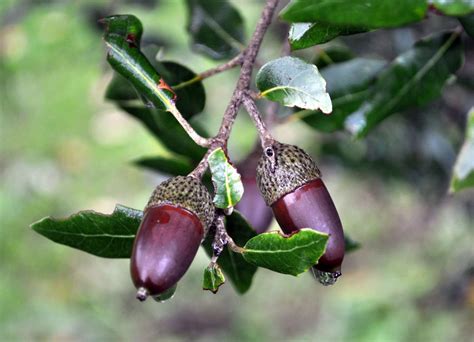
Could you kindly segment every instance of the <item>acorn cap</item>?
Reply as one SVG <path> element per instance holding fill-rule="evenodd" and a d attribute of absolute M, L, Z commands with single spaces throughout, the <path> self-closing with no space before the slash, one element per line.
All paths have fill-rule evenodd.
<path fill-rule="evenodd" d="M 297 188 L 313 180 L 321 177 L 321 174 L 312 158 L 302 149 L 294 145 L 284 144 L 275 141 L 271 146 L 265 148 L 257 166 L 257 181 L 258 185 L 267 205 L 270 206 L 276 201 L 286 194 L 291 192 Z"/>
<path fill-rule="evenodd" d="M 176 176 L 165 181 L 158 185 L 152 194 L 149 201 L 144 210 L 146 211 L 149 207 L 163 204 L 167 204 L 184 208 L 195 214 L 199 218 L 203 225 L 205 236 L 213 221 L 215 208 L 213 203 L 212 198 L 207 189 L 202 183 L 193 177 L 180 176 Z"/>

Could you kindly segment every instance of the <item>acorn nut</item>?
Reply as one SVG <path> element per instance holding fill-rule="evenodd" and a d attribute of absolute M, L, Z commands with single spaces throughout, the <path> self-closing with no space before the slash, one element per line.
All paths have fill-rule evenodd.
<path fill-rule="evenodd" d="M 131 259 L 131 274 L 133 282 L 137 289 L 137 299 L 143 301 L 149 296 L 158 297 L 177 284 L 191 264 L 203 239 L 212 223 L 214 215 L 214 207 L 211 196 L 206 188 L 199 181 L 192 177 L 177 176 L 166 181 L 157 186 L 144 210 L 144 214 L 134 244 Z"/>
<path fill-rule="evenodd" d="M 313 268 L 319 281 L 325 285 L 333 284 L 341 274 L 341 266 L 344 256 L 345 246 L 343 228 L 337 211 L 328 191 L 321 178 L 321 173 L 310 156 L 303 150 L 297 146 L 273 142 L 271 146 L 266 147 L 257 167 L 257 182 L 267 205 L 271 207 L 277 221 L 285 233 L 289 234 L 303 228 L 311 228 L 318 231 L 329 234 L 329 238 L 325 253 Z"/>

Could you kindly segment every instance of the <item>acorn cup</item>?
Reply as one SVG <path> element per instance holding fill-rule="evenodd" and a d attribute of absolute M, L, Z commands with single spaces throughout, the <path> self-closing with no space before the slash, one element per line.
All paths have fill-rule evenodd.
<path fill-rule="evenodd" d="M 258 185 L 267 205 L 271 207 L 277 221 L 284 232 L 289 234 L 303 228 L 311 228 L 320 232 L 327 233 L 329 237 L 325 253 L 313 267 L 313 275 L 324 285 L 334 284 L 341 273 L 341 266 L 344 256 L 345 246 L 343 228 L 335 206 L 321 178 L 321 173 L 310 156 L 297 146 L 273 142 L 271 146 L 266 147 L 257 167 L 257 181 Z"/>
<path fill-rule="evenodd" d="M 206 235 L 214 217 L 214 207 L 211 196 L 206 188 L 199 181 L 192 177 L 177 176 L 166 181 L 157 186 L 144 210 L 144 215 L 135 239 L 131 259 L 131 275 L 133 282 L 137 289 L 137 299 L 143 301 L 149 296 L 159 299 L 161 295 L 176 285 L 188 269 L 192 262 L 202 241 Z"/>

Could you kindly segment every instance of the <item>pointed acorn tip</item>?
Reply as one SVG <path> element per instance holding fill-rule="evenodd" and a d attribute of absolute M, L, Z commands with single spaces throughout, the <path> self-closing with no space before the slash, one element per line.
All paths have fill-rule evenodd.
<path fill-rule="evenodd" d="M 140 287 L 137 291 L 136 298 L 140 301 L 142 302 L 146 300 L 149 295 L 149 294 L 148 290 L 143 287 Z"/>

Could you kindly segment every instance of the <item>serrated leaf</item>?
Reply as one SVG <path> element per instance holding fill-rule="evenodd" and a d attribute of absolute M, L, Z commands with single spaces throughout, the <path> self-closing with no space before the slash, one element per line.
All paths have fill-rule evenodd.
<path fill-rule="evenodd" d="M 307 63 L 300 59 L 294 57 L 286 56 L 266 63 L 259 71 L 256 77 L 256 83 L 258 88 L 261 92 L 261 96 L 289 107 L 297 107 L 315 110 L 319 109 L 325 113 L 330 113 L 332 109 L 331 99 L 326 91 L 326 83 L 315 65 Z"/>
<path fill-rule="evenodd" d="M 194 168 L 190 162 L 176 157 L 172 158 L 160 156 L 152 157 L 138 159 L 133 163 L 139 166 L 163 173 L 175 176 L 177 175 L 181 175 L 183 176 L 189 174 Z"/>
<path fill-rule="evenodd" d="M 268 268 L 273 271 L 296 276 L 306 271 L 312 266 L 316 264 L 319 258 L 324 254 L 329 235 L 310 229 L 303 229 L 291 235 L 284 235 L 277 231 L 273 232 L 263 233 L 249 240 L 245 245 L 242 255 L 246 261 L 260 267 Z"/>
<path fill-rule="evenodd" d="M 357 110 L 370 93 L 370 85 L 378 74 L 386 65 L 386 61 L 378 59 L 355 58 L 345 62 L 329 65 L 320 72 L 327 83 L 327 89 L 332 99 L 333 111 L 330 116 L 323 115 L 318 111 L 306 111 L 296 114 L 301 117 L 303 121 L 313 128 L 325 132 L 332 132 L 343 129 L 346 117 L 354 111 Z"/>
<path fill-rule="evenodd" d="M 334 25 L 329 25 L 323 22 L 309 23 L 296 23 L 291 25 L 289 32 L 289 42 L 292 50 L 296 50 L 303 49 L 328 42 L 339 36 L 350 35 L 363 32 L 367 30 L 349 27 L 342 27 Z"/>
<path fill-rule="evenodd" d="M 153 67 L 150 62 L 140 50 L 140 39 L 142 32 L 142 26 L 139 20 L 133 15 L 117 15 L 104 18 L 101 20 L 106 26 L 104 40 L 107 47 L 107 60 L 114 70 L 125 78 L 133 85 L 136 90 L 158 109 L 168 111 L 173 113 L 178 111 L 175 104 L 175 94 Z"/>
<path fill-rule="evenodd" d="M 240 200 L 245 190 L 241 181 L 241 177 L 236 168 L 233 167 L 229 162 L 225 153 L 222 148 L 218 148 L 211 153 L 208 157 L 209 168 L 210 168 L 215 191 L 215 195 L 213 200 L 216 207 L 225 209 L 226 208 L 230 208 L 236 205 Z"/>
<path fill-rule="evenodd" d="M 329 25 L 333 25 L 346 28 L 350 27 L 354 28 L 371 29 L 389 27 L 395 27 L 422 20 L 425 16 L 428 7 L 427 0 L 360 0 L 345 1 L 337 0 L 292 0 L 288 6 L 283 9 L 280 15 L 282 19 L 291 22 L 323 22 Z"/>
<path fill-rule="evenodd" d="M 225 278 L 223 273 L 218 264 L 212 264 L 207 267 L 204 271 L 203 280 L 203 290 L 208 290 L 214 293 L 214 294 L 218 292 L 219 287 L 225 283 Z"/>
<path fill-rule="evenodd" d="M 243 294 L 249 290 L 254 275 L 257 270 L 257 267 L 245 261 L 242 255 L 231 251 L 228 247 L 225 247 L 218 259 L 218 263 L 226 277 L 231 283 L 238 293 Z M 226 230 L 237 245 L 244 246 L 247 242 L 250 239 L 257 235 L 254 230 L 238 211 L 234 210 L 232 214 L 226 217 Z M 203 244 L 205 250 L 209 257 L 212 257 L 213 253 L 212 248 L 213 234 L 208 234 Z"/>
<path fill-rule="evenodd" d="M 238 11 L 226 0 L 187 0 L 188 14 L 188 24 L 187 28 L 192 38 L 192 46 L 195 51 L 217 60 L 230 58 L 238 54 L 242 48 L 244 40 L 244 30 L 242 17 Z"/>
<path fill-rule="evenodd" d="M 470 14 L 470 15 L 463 16 L 458 18 L 458 19 L 462 25 L 466 33 L 472 38 L 474 38 L 474 14 Z"/>
<path fill-rule="evenodd" d="M 450 190 L 452 192 L 457 192 L 465 188 L 474 187 L 474 107 L 468 112 L 468 119 L 467 123 L 465 140 L 457 158 L 453 171 Z"/>
<path fill-rule="evenodd" d="M 40 234 L 57 243 L 81 250 L 100 257 L 111 258 L 130 258 L 136 233 L 140 224 L 143 215 L 142 211 L 125 207 L 118 204 L 111 215 L 98 213 L 93 211 L 82 211 L 67 218 L 63 219 L 57 219 L 49 217 L 44 218 L 32 224 L 31 228 Z"/>
<path fill-rule="evenodd" d="M 444 14 L 452 16 L 459 16 L 471 14 L 474 10 L 474 0 L 429 0 L 435 8 Z"/>
<path fill-rule="evenodd" d="M 374 90 L 364 103 L 345 120 L 345 128 L 354 135 L 358 137 L 363 137 L 379 123 L 393 113 L 412 107 L 423 105 L 438 97 L 444 85 L 461 66 L 463 61 L 463 57 L 459 31 L 431 36 L 416 43 L 414 47 L 396 58 L 385 71 L 378 76 L 374 86 Z"/>

